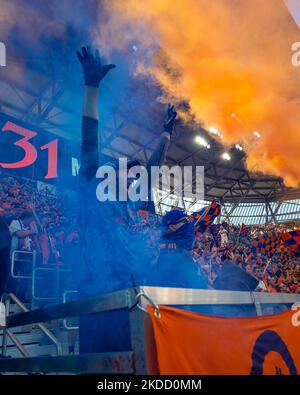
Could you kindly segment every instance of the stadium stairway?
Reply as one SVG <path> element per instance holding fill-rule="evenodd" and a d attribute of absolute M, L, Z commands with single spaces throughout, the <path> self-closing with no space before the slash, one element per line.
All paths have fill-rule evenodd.
<path fill-rule="evenodd" d="M 28 357 L 54 356 L 58 356 L 57 348 L 51 340 L 41 329 L 38 325 L 26 325 L 21 327 L 11 328 L 10 331 L 15 338 L 15 342 L 7 335 L 6 340 L 7 338 L 6 350 L 3 355 L 3 339 L 5 331 L 4 329 L 0 329 L 0 358 L 19 358 L 23 356 L 16 344 L 16 340 L 19 343 L 26 352 Z M 62 355 L 69 355 L 68 331 L 66 330 L 61 321 L 54 321 L 49 324 L 44 325 L 59 342 L 61 346 L 61 351 Z M 7 315 L 10 316 L 24 312 L 24 310 L 15 303 L 11 303 Z M 74 354 L 77 354 L 78 344 L 75 344 Z M 28 308 L 30 306 L 24 305 Z"/>
<path fill-rule="evenodd" d="M 39 308 L 29 309 L 11 294 L 8 295 L 11 305 L 4 330 L 13 341 L 4 353 L 13 357 L 0 358 L 0 374 L 81 374 L 158 374 L 159 370 L 155 350 L 155 341 L 152 322 L 147 310 L 147 305 L 151 305 L 159 315 L 159 305 L 174 306 L 186 306 L 191 309 L 213 305 L 224 309 L 224 305 L 233 308 L 230 315 L 236 316 L 237 311 L 243 314 L 237 316 L 258 316 L 274 314 L 279 311 L 286 311 L 295 303 L 300 302 L 300 294 L 269 293 L 240 291 L 229 291 L 155 287 L 137 286 L 137 287 L 94 296 L 87 299 L 81 299 L 54 305 L 44 305 Z M 68 338 L 71 342 L 72 330 L 67 332 L 65 319 L 69 321 L 67 326 L 72 327 L 72 319 L 82 316 L 112 312 L 121 309 L 128 309 L 131 346 L 125 351 L 96 352 L 87 354 L 69 353 Z M 18 356 L 14 356 L 17 351 L 15 346 L 22 351 Z"/>

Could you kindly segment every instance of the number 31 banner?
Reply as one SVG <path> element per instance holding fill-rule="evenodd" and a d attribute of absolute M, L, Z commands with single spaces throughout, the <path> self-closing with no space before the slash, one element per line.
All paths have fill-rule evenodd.
<path fill-rule="evenodd" d="M 72 181 L 72 157 L 78 157 L 79 149 L 79 144 L 70 141 L 57 135 L 23 121 L 16 119 L 5 114 L 0 113 L 0 167 L 5 173 L 20 176 L 53 182 L 63 175 L 64 186 Z M 64 135 L 64 130 L 59 132 Z"/>
<path fill-rule="evenodd" d="M 238 318 L 210 316 L 167 307 L 160 306 L 160 318 L 155 317 L 153 308 L 149 307 L 154 333 L 160 374 L 173 375 L 288 375 L 297 375 L 300 371 L 300 310 L 292 310 L 276 315 L 246 318 Z"/>
<path fill-rule="evenodd" d="M 33 165 L 36 161 L 38 157 L 38 151 L 32 141 L 38 134 L 37 132 L 31 130 L 26 127 L 21 126 L 12 121 L 8 121 L 2 126 L 1 131 L 4 132 L 9 132 L 15 134 L 19 138 L 12 144 L 22 150 L 17 151 L 15 155 L 17 158 L 20 156 L 20 152 L 22 152 L 22 158 L 17 160 L 13 162 L 5 163 L 0 161 L 0 167 L 8 169 L 15 169 L 27 167 Z M 48 169 L 45 178 L 56 178 L 57 176 L 58 139 L 55 139 L 47 144 L 40 146 L 40 150 L 49 150 L 48 163 Z M 7 151 L 10 147 L 5 147 Z"/>

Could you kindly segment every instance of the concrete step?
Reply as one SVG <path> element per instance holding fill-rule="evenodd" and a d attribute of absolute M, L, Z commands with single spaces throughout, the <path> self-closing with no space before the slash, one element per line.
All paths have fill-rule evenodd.
<path fill-rule="evenodd" d="M 45 337 L 41 332 L 37 333 L 32 333 L 28 332 L 30 333 L 20 334 L 16 335 L 16 336 L 18 340 L 22 345 L 29 344 L 39 344 L 44 341 Z M 8 336 L 7 343 L 8 347 L 15 346 L 11 339 Z M 2 335 L 0 338 L 0 349 L 1 351 L 2 339 Z"/>
<path fill-rule="evenodd" d="M 25 326 L 12 328 L 10 328 L 10 331 L 15 334 L 20 334 L 33 333 L 37 332 L 38 334 L 40 331 L 40 329 L 36 326 L 30 325 Z M 1 338 L 3 334 L 3 330 L 1 328 L 0 332 L 0 336 Z M 50 329 L 51 331 L 51 328 Z"/>
<path fill-rule="evenodd" d="M 43 356 L 56 356 L 56 350 L 55 346 L 51 345 L 48 345 L 40 346 L 36 344 L 32 344 L 30 345 L 26 345 L 24 346 L 27 351 L 28 351 L 29 355 L 34 357 Z M 13 358 L 17 358 L 21 357 L 21 355 L 19 351 L 16 347 L 8 347 L 7 350 L 7 356 L 9 356 Z"/>
<path fill-rule="evenodd" d="M 49 338 L 35 325 L 26 325 L 21 327 L 10 328 L 10 331 L 15 335 L 18 340 L 27 350 L 32 357 L 47 356 L 56 356 L 56 347 L 51 342 Z M 52 322 L 44 324 L 56 337 L 58 337 L 62 345 L 63 355 L 68 355 L 69 351 L 68 331 L 63 328 L 62 323 L 59 324 L 57 320 Z M 20 352 L 9 337 L 7 339 L 7 356 L 11 356 L 13 358 L 17 358 L 21 356 Z M 10 308 L 10 315 L 18 314 L 23 311 L 16 305 L 11 303 Z M 2 350 L 1 350 L 3 335 L 3 330 L 0 330 L 0 356 Z M 78 353 L 78 340 L 77 338 L 76 351 Z"/>

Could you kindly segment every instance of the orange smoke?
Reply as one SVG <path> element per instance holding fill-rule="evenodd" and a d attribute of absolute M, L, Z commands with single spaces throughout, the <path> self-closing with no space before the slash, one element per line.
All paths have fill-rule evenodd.
<path fill-rule="evenodd" d="M 145 1 L 127 0 L 107 0 L 106 5 L 107 17 L 102 25 L 101 42 L 108 43 L 109 48 L 124 48 L 133 42 L 138 43 L 143 50 L 147 49 L 153 60 L 139 65 L 139 71 L 150 73 L 162 87 L 166 95 L 189 101 L 191 113 L 197 121 L 204 122 L 206 127 L 213 125 L 220 129 L 224 135 L 224 142 L 230 144 L 239 142 L 247 150 L 248 156 L 247 162 L 249 170 L 265 172 L 283 177 L 287 185 L 297 187 L 300 181 L 299 163 L 300 147 L 300 94 L 300 70 L 291 65 L 291 46 L 295 41 L 299 41 L 299 31 L 282 0 L 149 0 Z M 256 140 L 253 136 L 253 131 L 259 131 L 261 138 Z M 156 49 L 158 45 L 163 55 L 163 63 Z M 241 120 L 239 122 L 231 114 L 235 114 Z M 170 71 L 174 71 L 175 77 Z"/>

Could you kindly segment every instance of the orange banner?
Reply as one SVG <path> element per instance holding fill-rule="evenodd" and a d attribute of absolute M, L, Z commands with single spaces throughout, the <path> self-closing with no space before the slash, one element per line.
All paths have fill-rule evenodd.
<path fill-rule="evenodd" d="M 225 375 L 229 374 L 248 375 L 265 375 L 269 374 L 276 375 L 297 375 L 300 371 L 300 310 L 292 310 L 279 314 L 267 316 L 244 318 L 221 317 L 204 315 L 168 307 L 160 306 L 161 317 L 157 318 L 154 314 L 154 309 L 149 307 L 154 331 L 159 369 L 160 374 L 176 374 Z"/>

